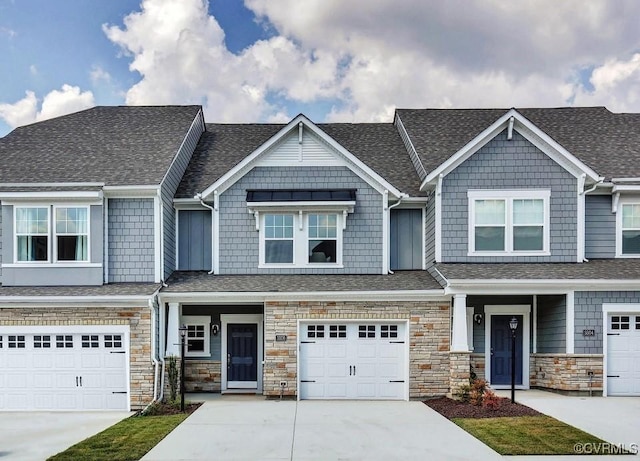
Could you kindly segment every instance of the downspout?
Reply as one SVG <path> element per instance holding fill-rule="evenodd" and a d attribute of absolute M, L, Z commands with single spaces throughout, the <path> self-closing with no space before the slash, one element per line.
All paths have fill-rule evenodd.
<path fill-rule="evenodd" d="M 215 270 L 214 259 L 214 249 L 215 241 L 214 228 L 215 212 L 218 207 L 218 195 L 217 190 L 214 193 L 214 207 L 207 204 L 204 201 L 201 193 L 196 194 L 196 198 L 199 200 L 201 205 L 207 209 L 211 210 L 211 265 L 212 269 L 208 273 L 209 275 L 213 274 Z"/>
<path fill-rule="evenodd" d="M 409 195 L 404 193 L 401 193 L 401 194 L 398 201 L 394 204 L 387 207 L 387 208 L 389 215 L 389 226 L 390 224 L 390 210 L 400 205 L 401 204 L 403 199 L 409 197 Z M 390 274 L 394 274 L 394 273 L 390 268 L 390 253 L 391 249 L 389 247 L 389 258 L 387 259 L 388 267 L 388 273 Z M 389 233 L 389 238 L 390 236 L 390 231 Z"/>
<path fill-rule="evenodd" d="M 150 406 L 154 404 L 158 399 L 158 371 L 159 363 L 157 353 L 157 347 L 156 328 L 157 316 L 156 307 L 152 297 L 148 302 L 149 306 L 151 310 L 151 329 L 152 327 L 151 340 L 152 360 L 154 368 L 154 374 L 153 397 L 152 401 L 142 410 L 142 414 L 144 414 Z M 163 374 L 164 372 L 164 366 L 163 368 Z"/>

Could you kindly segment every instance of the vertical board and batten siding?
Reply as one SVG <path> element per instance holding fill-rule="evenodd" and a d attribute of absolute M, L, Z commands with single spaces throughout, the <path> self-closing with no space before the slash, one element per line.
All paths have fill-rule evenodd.
<path fill-rule="evenodd" d="M 421 181 L 426 178 L 427 174 L 421 161 L 419 157 L 401 120 L 400 116 L 396 113 L 396 118 L 394 124 L 403 142 L 413 164 L 415 169 L 418 174 Z"/>
<path fill-rule="evenodd" d="M 640 304 L 640 291 L 576 291 L 574 297 L 575 326 L 574 349 L 576 354 L 603 354 L 603 321 L 602 304 L 607 303 L 634 304 Z M 583 336 L 583 329 L 592 329 L 596 332 L 594 336 Z"/>
<path fill-rule="evenodd" d="M 401 270 L 422 269 L 422 239 L 423 225 L 422 221 L 423 213 L 422 209 L 392 209 L 390 215 L 390 264 L 391 270 Z"/>
<path fill-rule="evenodd" d="M 150 198 L 130 199 L 119 199 L 113 198 L 108 200 L 108 245 L 109 283 L 122 282 L 154 282 L 154 260 L 155 256 L 154 247 L 154 200 Z"/>
<path fill-rule="evenodd" d="M 161 276 L 163 280 L 167 279 L 175 269 L 176 265 L 176 257 L 175 212 L 173 204 L 173 198 L 200 138 L 205 129 L 202 114 L 198 112 L 183 142 L 161 184 L 161 195 L 163 214 L 163 241 L 164 263 L 163 272 Z"/>
<path fill-rule="evenodd" d="M 211 270 L 211 212 L 208 210 L 182 210 L 178 212 L 178 270 Z"/>
<path fill-rule="evenodd" d="M 46 263 L 39 267 L 34 267 L 27 264 L 17 267 L 4 268 L 2 275 L 2 283 L 6 286 L 32 286 L 41 285 L 48 286 L 71 285 L 103 285 L 102 267 L 75 267 L 69 266 L 61 267 L 52 263 L 48 265 Z M 89 227 L 90 231 L 89 238 L 89 263 L 103 264 L 103 207 L 99 205 L 90 205 L 89 210 Z M 9 205 L 2 206 L 1 233 L 6 239 L 0 248 L 3 261 L 14 262 L 14 251 L 13 206 Z M 52 234 L 50 233 L 49 241 L 50 251 L 50 257 L 53 257 Z"/>
<path fill-rule="evenodd" d="M 488 143 L 444 178 L 442 196 L 442 262 L 485 262 L 489 263 L 524 262 L 575 262 L 577 255 L 577 179 L 518 133 L 514 131 L 512 140 L 507 140 L 506 129 Z M 468 228 L 469 223 L 467 190 L 493 190 L 506 189 L 546 189 L 551 191 L 550 204 L 550 256 L 468 256 L 469 247 Z"/>
<path fill-rule="evenodd" d="M 608 258 L 614 258 L 616 250 L 616 216 L 612 211 L 612 197 L 609 195 L 587 195 L 585 198 L 585 256 L 587 259 Z"/>
<path fill-rule="evenodd" d="M 2 264 L 4 259 L 3 258 L 3 224 L 2 226 L 3 213 L 1 212 L 2 208 L 1 201 L 0 203 L 0 285 L 2 282 Z"/>
<path fill-rule="evenodd" d="M 435 261 L 435 192 L 431 192 L 426 206 L 425 229 L 425 251 L 426 267 L 430 267 Z"/>
<path fill-rule="evenodd" d="M 220 217 L 219 258 L 221 274 L 280 274 L 303 273 L 379 273 L 382 265 L 382 195 L 346 167 L 335 166 L 319 167 L 256 167 L 219 196 Z M 254 216 L 248 213 L 246 202 L 246 190 L 251 189 L 308 189 L 357 188 L 355 212 L 347 216 L 346 228 L 343 232 L 343 268 L 290 268 L 259 268 L 259 234 L 256 229 Z"/>
<path fill-rule="evenodd" d="M 537 353 L 566 353 L 566 295 L 539 295 L 537 298 Z"/>

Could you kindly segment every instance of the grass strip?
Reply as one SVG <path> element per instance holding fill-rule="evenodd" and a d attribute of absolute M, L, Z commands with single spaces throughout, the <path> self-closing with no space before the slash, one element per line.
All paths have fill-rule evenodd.
<path fill-rule="evenodd" d="M 472 418 L 458 418 L 452 419 L 453 422 L 501 455 L 568 455 L 587 454 L 581 451 L 586 447 L 593 449 L 600 447 L 611 447 L 613 446 L 594 436 L 548 416 L 537 416 L 505 417 L 476 419 Z"/>
<path fill-rule="evenodd" d="M 50 457 L 47 461 L 138 461 L 186 418 L 189 414 L 174 414 L 176 415 L 135 417 L 128 418 L 54 456 Z"/>

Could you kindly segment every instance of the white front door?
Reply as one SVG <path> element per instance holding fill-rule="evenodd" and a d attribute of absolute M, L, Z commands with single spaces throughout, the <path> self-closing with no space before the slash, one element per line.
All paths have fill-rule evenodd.
<path fill-rule="evenodd" d="M 607 394 L 611 396 L 640 396 L 640 313 L 624 313 L 622 314 L 612 314 L 608 316 L 607 343 L 607 368 L 606 372 L 607 386 Z"/>
<path fill-rule="evenodd" d="M 70 332 L 67 327 L 42 327 L 18 329 L 14 327 L 0 330 L 0 410 L 127 410 L 129 406 L 127 367 L 128 353 L 128 335 L 116 329 L 107 333 L 88 327 L 85 332 Z"/>
<path fill-rule="evenodd" d="M 300 324 L 300 355 L 299 359 L 300 391 L 300 399 L 406 399 L 407 366 L 406 345 L 406 322 L 388 322 L 383 323 L 368 321 L 349 323 L 327 323 L 318 320 L 317 322 Z"/>

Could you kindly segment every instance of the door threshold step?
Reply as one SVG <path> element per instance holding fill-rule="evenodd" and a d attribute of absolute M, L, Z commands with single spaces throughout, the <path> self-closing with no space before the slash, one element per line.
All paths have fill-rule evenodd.
<path fill-rule="evenodd" d="M 259 395 L 263 394 L 260 392 L 255 389 L 229 389 L 221 391 L 222 394 L 249 394 Z"/>

